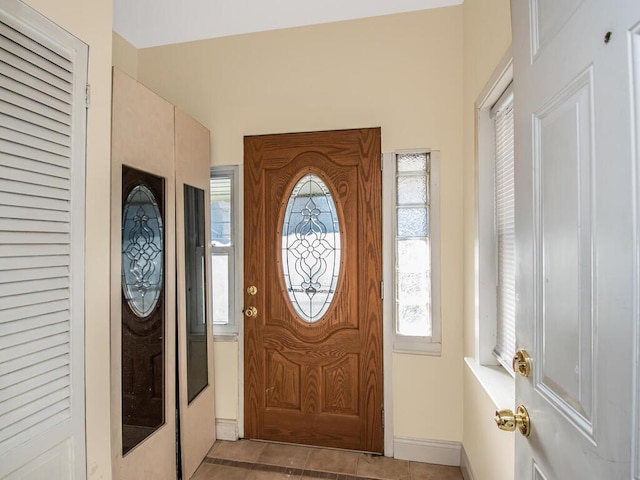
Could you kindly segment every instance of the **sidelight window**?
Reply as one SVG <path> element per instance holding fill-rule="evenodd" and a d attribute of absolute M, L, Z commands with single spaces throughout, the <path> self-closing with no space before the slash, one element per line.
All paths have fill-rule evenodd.
<path fill-rule="evenodd" d="M 393 284 L 386 291 L 392 295 L 392 309 L 387 310 L 386 315 L 392 315 L 394 320 L 394 351 L 440 353 L 439 276 L 439 220 L 438 197 L 438 155 L 427 151 L 409 151 L 387 155 L 384 164 L 384 188 L 385 204 L 392 206 L 393 210 L 387 210 L 384 232 L 386 238 L 384 251 L 393 253 L 392 263 L 387 261 L 385 279 Z"/>
<path fill-rule="evenodd" d="M 238 211 L 239 173 L 237 167 L 212 167 L 210 182 L 211 204 L 211 255 L 212 277 L 213 330 L 215 335 L 233 335 L 238 333 L 236 318 L 235 274 L 237 266 L 237 233 Z"/>

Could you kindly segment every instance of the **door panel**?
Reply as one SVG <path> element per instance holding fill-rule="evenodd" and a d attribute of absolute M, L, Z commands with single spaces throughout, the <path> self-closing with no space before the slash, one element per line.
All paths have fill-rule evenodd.
<path fill-rule="evenodd" d="M 592 258 L 594 247 L 592 198 L 593 122 L 591 104 L 592 82 L 592 70 L 588 69 L 580 74 L 570 85 L 534 116 L 534 181 L 537 187 L 534 193 L 540 218 L 539 247 L 541 251 L 537 288 L 540 293 L 536 331 L 539 336 L 536 342 L 536 358 L 541 359 L 536 379 L 540 393 L 589 436 L 592 432 L 593 383 L 595 352 L 592 347 L 595 323 L 592 292 L 595 280 Z"/>
<path fill-rule="evenodd" d="M 380 129 L 245 137 L 245 286 L 257 286 L 256 296 L 245 294 L 245 307 L 257 307 L 257 316 L 245 319 L 245 432 L 247 437 L 271 440 L 382 452 L 382 325 L 380 292 L 381 278 L 381 214 Z M 336 220 L 317 206 L 323 201 L 319 193 L 306 193 L 298 217 L 285 215 L 292 192 L 307 186 L 308 177 L 310 190 L 324 188 L 333 199 Z M 312 306 L 319 293 L 332 300 L 319 319 L 305 314 L 305 302 Z M 323 288 L 313 282 L 324 275 L 335 276 Z M 339 244 L 323 243 L 339 237 Z M 291 284 L 285 283 L 285 269 Z M 302 303 L 296 307 L 292 300 Z"/>
<path fill-rule="evenodd" d="M 204 127 L 179 109 L 175 107 L 176 212 L 177 237 L 178 357 L 180 430 L 182 469 L 182 475 L 186 480 L 191 477 L 215 441 L 215 421 L 213 377 L 213 338 L 211 318 L 210 279 L 210 223 L 209 192 L 209 131 Z M 196 206 L 196 197 L 202 197 L 202 209 Z M 187 210 L 194 216 L 187 218 Z M 188 203 L 192 207 L 184 209 Z"/>
<path fill-rule="evenodd" d="M 115 68 L 113 74 L 112 137 L 112 263 L 111 279 L 112 317 L 111 339 L 112 443 L 114 447 L 114 478 L 123 479 L 151 478 L 172 480 L 176 478 L 175 405 L 175 369 L 176 361 L 175 340 L 175 207 L 174 124 L 173 106 Z M 142 273 L 140 286 L 149 283 L 149 265 L 144 261 L 156 255 L 162 255 L 164 292 L 161 301 L 152 312 L 161 309 L 163 325 L 159 327 L 159 321 L 143 322 L 147 314 L 145 301 L 140 302 L 138 308 L 142 316 L 122 314 L 127 302 L 122 293 L 123 263 L 122 197 L 136 185 L 143 185 L 157 192 L 153 195 L 165 199 L 162 206 L 164 241 L 164 252 L 160 254 L 149 244 L 156 235 L 148 236 L 146 228 L 139 231 L 132 246 L 138 245 L 145 255 L 137 255 L 135 249 L 130 252 L 137 260 L 131 275 Z M 160 420 L 154 419 L 152 432 L 145 431 L 133 443 L 123 442 L 123 436 L 134 436 L 141 431 L 140 426 L 122 429 L 124 417 L 138 412 L 142 418 L 148 411 L 144 402 L 158 406 L 162 415 Z M 123 352 L 123 348 L 134 338 L 125 333 L 135 331 L 140 339 L 146 336 L 158 327 L 154 351 L 136 352 L 137 344 Z M 132 401 L 138 408 L 128 411 L 122 396 L 137 392 Z M 145 377 L 130 368 L 147 363 L 149 375 Z M 140 389 L 133 386 L 144 378 L 148 381 Z M 125 177 L 123 186 L 123 171 L 134 171 Z M 136 423 L 141 423 L 146 419 L 138 418 Z M 148 394 L 143 395 L 141 390 L 146 388 Z"/>
<path fill-rule="evenodd" d="M 533 353 L 533 376 L 516 378 L 516 401 L 528 408 L 532 429 L 530 437 L 516 437 L 516 479 L 579 479 L 630 478 L 631 471 L 633 345 L 636 265 L 634 253 L 634 167 L 632 154 L 628 33 L 640 19 L 640 4 L 632 0 L 617 1 L 614 9 L 608 2 L 589 0 L 564 2 L 512 1 L 514 43 L 514 78 L 517 280 L 517 345 Z"/>

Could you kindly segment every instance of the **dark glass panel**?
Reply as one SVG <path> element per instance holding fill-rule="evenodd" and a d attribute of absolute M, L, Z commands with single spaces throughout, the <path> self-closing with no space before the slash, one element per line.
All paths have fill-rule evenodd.
<path fill-rule="evenodd" d="M 204 191 L 188 185 L 184 185 L 184 217 L 186 316 L 187 348 L 187 387 L 189 404 L 208 384 L 207 340 L 206 329 L 205 264 L 205 214 Z"/>

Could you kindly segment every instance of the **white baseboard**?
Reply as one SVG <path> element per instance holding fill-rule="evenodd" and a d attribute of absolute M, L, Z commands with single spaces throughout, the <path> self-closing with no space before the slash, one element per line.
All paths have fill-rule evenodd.
<path fill-rule="evenodd" d="M 475 480 L 475 476 L 471 467 L 471 465 L 465 450 L 463 446 L 461 452 L 461 462 L 460 466 L 464 480 Z"/>
<path fill-rule="evenodd" d="M 457 442 L 418 439 L 398 437 L 394 437 L 394 457 L 398 459 L 428 463 L 453 466 L 460 466 L 460 460 L 461 444 Z"/>
<path fill-rule="evenodd" d="M 229 419 L 217 418 L 215 423 L 216 427 L 216 438 L 219 440 L 235 441 L 239 439 L 238 425 L 237 420 L 233 419 Z"/>

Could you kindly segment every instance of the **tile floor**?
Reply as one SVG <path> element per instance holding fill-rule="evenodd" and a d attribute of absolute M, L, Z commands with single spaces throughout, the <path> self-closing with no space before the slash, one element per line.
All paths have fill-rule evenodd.
<path fill-rule="evenodd" d="M 327 479 L 336 480 L 463 480 L 460 468 L 405 461 L 354 452 L 242 440 L 237 442 L 217 441 L 191 480 L 282 480 L 286 479 L 301 480 Z"/>

